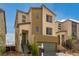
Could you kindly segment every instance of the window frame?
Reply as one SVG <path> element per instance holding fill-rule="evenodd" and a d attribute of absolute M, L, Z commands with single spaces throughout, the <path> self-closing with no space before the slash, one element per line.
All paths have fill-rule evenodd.
<path fill-rule="evenodd" d="M 39 14 L 41 13 L 37 12 L 36 13 L 36 20 L 39 20 L 40 16 Z"/>
<path fill-rule="evenodd" d="M 39 28 L 40 27 L 36 26 L 36 32 L 39 32 Z"/>
<path fill-rule="evenodd" d="M 24 15 L 22 15 L 22 22 L 25 23 L 26 21 L 26 16 Z"/>
<path fill-rule="evenodd" d="M 53 29 L 49 27 L 46 27 L 46 34 L 48 35 L 52 35 L 52 33 Z"/>
<path fill-rule="evenodd" d="M 46 15 L 46 22 L 52 23 L 53 22 L 52 17 L 51 15 Z"/>

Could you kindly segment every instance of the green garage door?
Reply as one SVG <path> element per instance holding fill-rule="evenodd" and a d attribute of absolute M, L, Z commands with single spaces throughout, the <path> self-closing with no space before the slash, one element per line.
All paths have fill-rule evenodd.
<path fill-rule="evenodd" d="M 56 48 L 57 50 L 56 45 L 55 43 L 43 43 L 44 51 L 44 56 L 55 56 L 56 54 Z"/>

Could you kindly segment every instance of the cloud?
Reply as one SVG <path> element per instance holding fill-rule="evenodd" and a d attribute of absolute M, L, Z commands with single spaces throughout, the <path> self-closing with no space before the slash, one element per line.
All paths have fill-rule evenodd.
<path fill-rule="evenodd" d="M 15 45 L 15 34 L 13 33 L 7 33 L 6 38 L 6 45 Z"/>
<path fill-rule="evenodd" d="M 75 22 L 79 23 L 79 21 L 75 19 L 70 19 L 72 18 L 68 19 L 61 19 L 57 21 L 63 22 L 67 20 L 71 20 Z"/>

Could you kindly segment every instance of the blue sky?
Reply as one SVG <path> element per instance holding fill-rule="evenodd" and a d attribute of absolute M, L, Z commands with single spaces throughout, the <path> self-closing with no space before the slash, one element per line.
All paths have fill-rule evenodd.
<path fill-rule="evenodd" d="M 33 4 L 35 3 L 31 4 L 32 3 L 29 4 L 25 3 L 27 4 L 22 3 L 24 4 L 18 3 L 20 4 L 16 3 L 17 4 L 13 3 L 14 4 L 10 3 L 12 4 L 0 4 L 0 9 L 1 7 L 4 11 L 5 9 L 6 15 L 6 21 L 7 33 L 9 34 L 10 33 L 14 33 L 14 24 L 16 12 L 16 8 L 17 9 L 27 12 L 25 11 L 29 11 L 27 10 L 31 7 L 37 6 L 41 6 L 41 4 L 35 4 L 37 3 Z M 48 8 L 56 13 L 57 17 L 55 18 L 60 19 L 66 19 L 64 18 L 68 19 L 66 18 L 72 18 L 78 20 L 79 18 L 79 4 L 74 3 L 76 4 L 67 4 L 69 3 L 64 4 L 58 3 L 59 4 L 51 3 L 49 4 L 45 4 Z M 8 38 L 8 40 L 11 40 L 11 38 Z M 7 36 L 10 37 L 10 35 Z"/>
<path fill-rule="evenodd" d="M 7 29 L 7 33 L 14 33 L 14 20 L 15 22 L 16 9 L 18 9 L 26 12 L 26 10 L 27 12 L 29 8 L 32 7 L 36 6 L 40 6 L 42 4 L 24 4 L 18 3 L 20 4 L 16 3 L 18 4 L 13 3 L 15 4 L 0 4 L 0 8 L 4 9 L 6 13 L 6 21 Z M 78 20 L 79 18 L 79 4 L 67 4 L 69 3 L 65 4 L 57 4 L 53 3 L 55 4 L 51 3 L 53 4 L 45 4 L 48 8 L 56 13 L 57 17 L 57 19 L 71 18 L 76 19 Z"/>

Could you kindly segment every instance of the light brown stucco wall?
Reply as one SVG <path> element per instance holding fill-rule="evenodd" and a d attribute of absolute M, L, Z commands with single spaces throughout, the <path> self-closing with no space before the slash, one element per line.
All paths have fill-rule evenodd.
<path fill-rule="evenodd" d="M 32 8 L 32 34 L 41 34 L 42 36 L 42 12 L 41 8 Z M 36 32 L 36 27 L 39 27 L 39 32 Z M 39 19 L 36 19 L 37 12 L 39 15 Z"/>
<path fill-rule="evenodd" d="M 55 36 L 55 15 L 48 10 L 48 9 L 43 6 L 42 9 L 42 28 L 43 32 L 42 33 L 43 35 L 47 35 L 46 32 L 46 27 L 49 27 L 53 29 L 52 34 L 51 36 Z M 52 16 L 52 20 L 53 22 L 52 23 L 46 22 L 46 15 L 51 15 Z"/>

